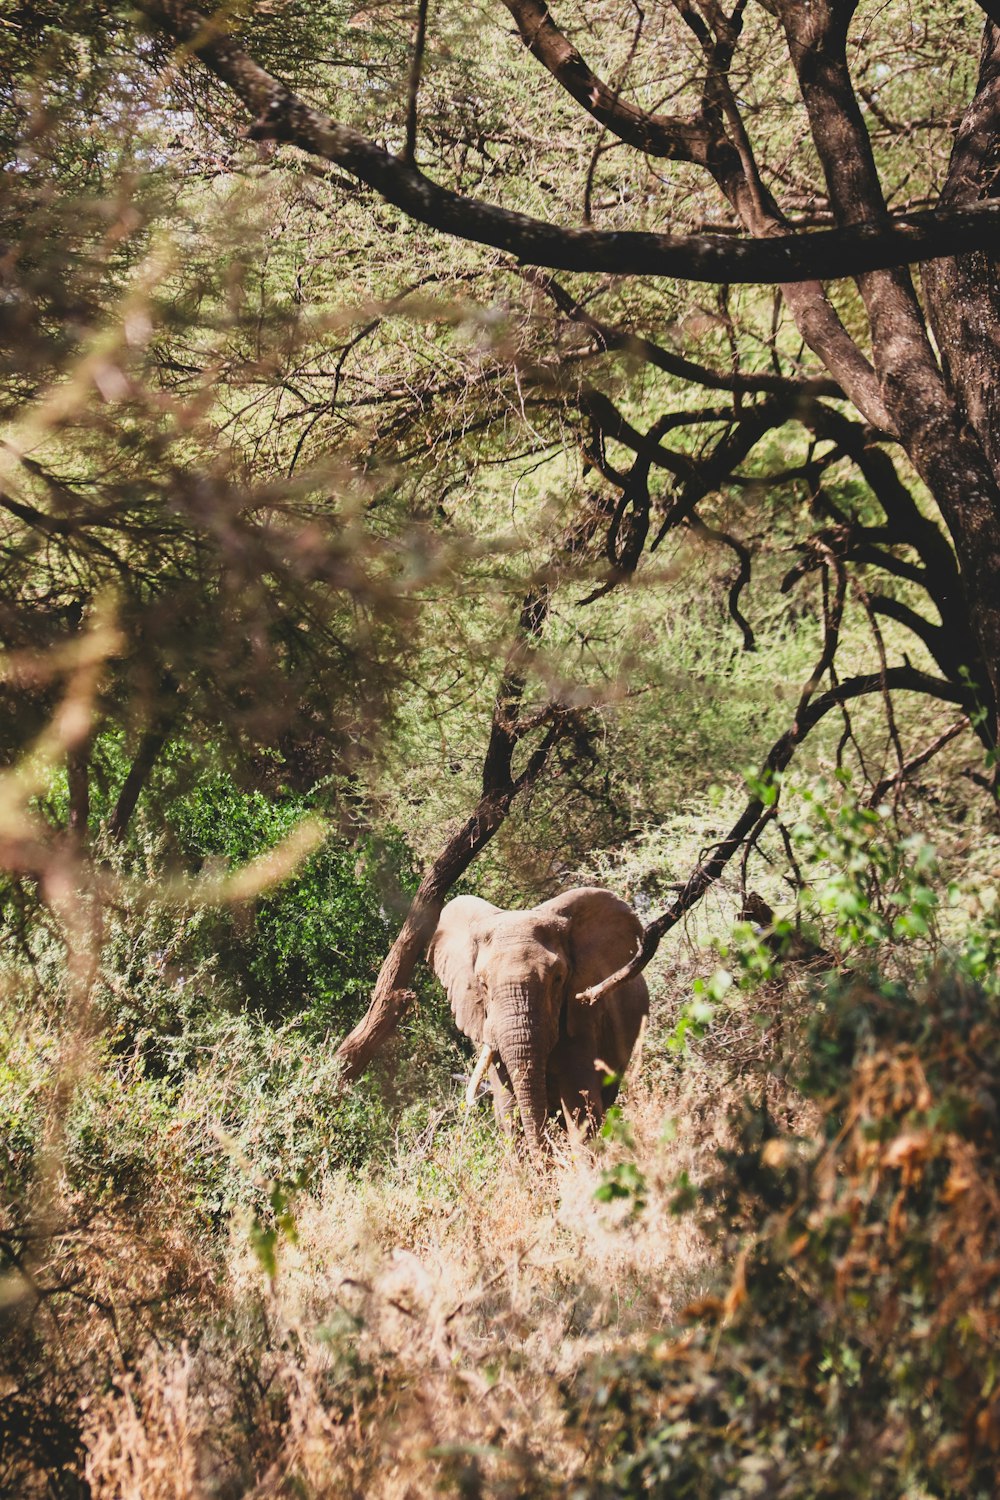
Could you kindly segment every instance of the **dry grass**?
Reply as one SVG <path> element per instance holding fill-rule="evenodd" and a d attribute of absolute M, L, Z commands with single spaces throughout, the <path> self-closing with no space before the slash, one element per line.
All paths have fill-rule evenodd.
<path fill-rule="evenodd" d="M 612 1144 L 600 1152 L 560 1143 L 550 1173 L 542 1176 L 493 1136 L 491 1123 L 447 1116 L 380 1176 L 332 1175 L 296 1204 L 297 1243 L 282 1242 L 274 1284 L 263 1275 L 243 1229 L 233 1230 L 224 1291 L 234 1314 L 225 1334 L 149 1352 L 139 1369 L 87 1410 L 86 1471 L 94 1500 L 173 1500 L 220 1495 L 376 1496 L 394 1500 L 440 1493 L 507 1495 L 562 1493 L 587 1458 L 565 1422 L 561 1391 L 587 1358 L 675 1323 L 716 1275 L 709 1251 L 690 1219 L 671 1213 L 672 1185 L 680 1172 L 699 1177 L 712 1159 L 717 1124 L 740 1091 L 720 1100 L 717 1081 L 692 1068 L 672 1100 L 642 1079 L 633 1084 L 626 1108 L 635 1148 Z M 624 1154 L 639 1162 L 648 1183 L 647 1207 L 634 1216 L 628 1203 L 601 1205 L 593 1196 L 604 1169 Z M 667 1116 L 676 1120 L 672 1140 L 663 1138 Z"/>
<path fill-rule="evenodd" d="M 456 1103 L 442 1104 L 424 1130 L 401 1122 L 395 1155 L 362 1174 L 334 1171 L 293 1200 L 296 1239 L 281 1237 L 274 1281 L 263 1272 L 245 1222 L 235 1222 L 222 1242 L 188 1203 L 180 1133 L 155 1131 L 141 1143 L 156 1171 L 141 1200 L 107 1196 L 65 1235 L 46 1241 L 44 1278 L 79 1291 L 50 1299 L 37 1316 L 49 1331 L 31 1357 L 75 1441 L 82 1413 L 83 1459 L 66 1458 L 66 1473 L 82 1468 L 94 1500 L 198 1500 L 244 1496 L 369 1496 L 395 1500 L 439 1493 L 502 1496 L 561 1494 L 593 1465 L 578 1424 L 567 1422 L 567 1399 L 582 1368 L 607 1351 L 642 1347 L 727 1280 L 691 1216 L 672 1212 L 678 1179 L 701 1180 L 733 1139 L 729 1119 L 748 1098 L 766 1100 L 779 1128 L 808 1132 L 813 1122 L 801 1104 L 767 1070 L 774 1039 L 765 1014 L 735 1011 L 718 1021 L 704 1055 L 681 1064 L 653 1040 L 622 1095 L 627 1130 L 595 1147 L 555 1137 L 551 1166 L 541 1173 L 497 1135 L 487 1107 L 468 1115 Z M 641 1213 L 630 1200 L 598 1202 L 594 1191 L 622 1162 L 636 1165 L 644 1185 Z M 72 1494 L 46 1486 L 42 1464 L 19 1468 L 21 1493 Z M 676 996 L 691 992 L 682 964 L 664 989 Z M 669 1035 L 672 1016 L 653 1016 L 652 1038 Z M 212 1131 L 214 1098 L 198 1118 L 198 1131 Z M 68 1197 L 62 1206 L 67 1225 L 77 1211 Z"/>

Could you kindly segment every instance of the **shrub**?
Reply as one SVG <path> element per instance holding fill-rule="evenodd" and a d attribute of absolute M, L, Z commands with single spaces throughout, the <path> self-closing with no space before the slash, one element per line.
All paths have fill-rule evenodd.
<path fill-rule="evenodd" d="M 718 1296 L 690 1309 L 693 1329 L 593 1363 L 564 1392 L 570 1422 L 607 1456 L 599 1475 L 576 1492 L 589 1497 L 641 1494 L 688 1498 L 754 1493 L 771 1496 L 993 1496 L 1000 1448 L 1000 1182 L 1000 1004 L 965 976 L 942 970 L 917 988 L 839 982 L 817 1000 L 807 1035 L 805 1090 L 822 1105 L 826 1134 L 816 1142 L 780 1136 L 761 1111 L 747 1111 L 737 1146 L 697 1194 L 731 1277 Z"/>
<path fill-rule="evenodd" d="M 260 897 L 251 908 L 218 910 L 208 928 L 221 971 L 235 982 L 248 1004 L 274 1019 L 302 1015 L 314 1032 L 349 1026 L 358 1016 L 417 881 L 412 856 L 401 835 L 391 830 L 378 837 L 369 833 L 353 842 L 332 834 L 289 880 Z M 202 780 L 191 793 L 176 800 L 169 810 L 170 826 L 185 864 L 198 868 L 215 864 L 236 868 L 279 842 L 306 813 L 323 812 L 326 789 L 321 786 L 308 795 L 286 795 L 273 800 L 260 792 L 242 790 L 229 776 L 218 773 Z"/>

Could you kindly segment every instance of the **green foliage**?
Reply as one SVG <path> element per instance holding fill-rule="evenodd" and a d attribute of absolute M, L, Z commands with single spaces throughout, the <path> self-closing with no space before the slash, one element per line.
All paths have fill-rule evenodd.
<path fill-rule="evenodd" d="M 340 1166 L 362 1173 L 394 1153 L 401 1137 L 419 1138 L 428 1126 L 427 1089 L 446 1090 L 457 1060 L 452 1048 L 430 1038 L 417 1059 L 342 1092 L 332 1045 L 293 1023 L 278 1028 L 255 1016 L 218 1010 L 189 1019 L 164 1039 L 141 1033 L 129 1054 L 118 1049 L 113 1031 L 94 1044 L 88 1067 L 76 1084 L 67 1110 L 59 1167 L 66 1190 L 81 1204 L 104 1207 L 127 1205 L 135 1212 L 169 1192 L 179 1214 L 203 1231 L 248 1216 L 262 1247 L 273 1230 L 285 1234 L 282 1215 L 300 1186 Z M 0 1160 L 0 1180 L 8 1204 L 25 1200 L 42 1166 L 46 1103 L 60 1050 L 57 1030 L 28 1024 L 6 1005 L 0 1009 L 4 1043 L 0 1058 L 0 1123 L 4 1152 Z M 170 1066 L 154 1070 L 147 1065 L 149 1055 Z M 286 1196 L 279 1212 L 272 1198 L 276 1189 Z M 420 1032 L 411 1032 L 407 1046 L 420 1046 Z"/>
<path fill-rule="evenodd" d="M 277 1275 L 278 1265 L 278 1248 L 282 1241 L 292 1244 L 298 1243 L 298 1234 L 293 1208 L 295 1195 L 305 1184 L 306 1178 L 300 1175 L 293 1183 L 271 1182 L 267 1194 L 268 1215 L 266 1219 L 259 1213 L 252 1217 L 248 1232 L 250 1244 L 262 1270 L 272 1283 Z"/>
<path fill-rule="evenodd" d="M 595 1200 L 602 1203 L 624 1202 L 628 1204 L 630 1217 L 642 1213 L 647 1203 L 648 1186 L 643 1172 L 631 1155 L 626 1155 L 604 1169 L 594 1195 Z M 626 1153 L 634 1153 L 635 1140 L 619 1106 L 614 1105 L 607 1111 L 600 1135 L 602 1143 L 615 1145 Z"/>
<path fill-rule="evenodd" d="M 959 970 L 991 991 L 997 985 L 997 960 L 1000 955 L 1000 916 L 995 901 L 982 902 L 980 892 L 944 875 L 936 847 L 920 832 L 899 835 L 889 806 L 870 807 L 859 802 L 848 773 L 839 773 L 833 785 L 823 780 L 798 790 L 799 817 L 791 832 L 800 878 L 793 915 L 773 918 L 764 929 L 746 920 L 733 923 L 726 938 L 715 938 L 711 949 L 723 965 L 693 981 L 693 997 L 681 1009 L 666 1046 L 676 1054 L 707 1035 L 721 1009 L 739 1009 L 758 988 L 781 980 L 787 961 L 808 960 L 810 967 L 830 971 L 842 966 L 863 971 L 879 965 L 914 976 L 927 969 L 944 950 Z M 751 784 L 751 790 L 763 797 L 775 784 Z M 966 914 L 973 903 L 978 909 L 974 920 Z"/>
<path fill-rule="evenodd" d="M 43 1129 L 45 1109 L 57 1055 L 57 1038 L 45 1027 L 29 1039 L 25 1034 L 23 1015 L 8 991 L 0 1005 L 0 1162 L 0 1194 L 7 1203 L 15 1203 L 23 1197 L 33 1176 L 36 1147 Z"/>
<path fill-rule="evenodd" d="M 797 845 L 812 870 L 813 900 L 816 911 L 832 920 L 833 937 L 843 950 L 874 947 L 890 941 L 930 937 L 940 900 L 937 861 L 933 847 L 918 834 L 896 839 L 889 823 L 890 809 L 862 806 L 852 794 L 850 778 L 842 776 L 843 796 L 833 801 L 828 786 L 803 791 L 803 817 L 793 832 Z"/>
<path fill-rule="evenodd" d="M 95 852 L 123 878 L 124 896 L 106 912 L 100 998 L 123 1046 L 132 1046 L 139 1031 L 164 1041 L 206 1006 L 243 1004 L 279 1022 L 294 1015 L 316 1034 L 350 1028 L 364 1010 L 375 976 L 419 881 L 413 855 L 401 833 L 390 825 L 346 837 L 332 831 L 320 848 L 279 885 L 240 905 L 179 905 L 176 896 L 128 898 L 137 876 L 154 892 L 176 868 L 193 875 L 220 874 L 240 868 L 285 840 L 305 817 L 337 815 L 340 782 L 321 782 L 307 792 L 268 791 L 242 786 L 231 773 L 210 766 L 219 757 L 179 743 L 171 747 L 149 793 L 156 814 L 138 818 L 125 849 L 103 842 Z M 128 765 L 119 737 L 106 733 L 95 742 L 94 823 L 106 822 Z M 58 979 L 60 947 L 42 913 L 35 913 L 32 944 L 37 972 L 51 992 Z M 43 804 L 55 824 L 65 821 L 68 794 L 65 773 L 55 775 Z M 165 827 L 160 834 L 149 830 L 162 817 Z M 425 977 L 420 992 L 432 990 Z"/>
<path fill-rule="evenodd" d="M 275 1019 L 297 1013 L 315 1033 L 348 1026 L 362 1013 L 379 967 L 417 882 L 411 854 L 401 836 L 392 828 L 351 842 L 331 835 L 291 878 L 256 901 L 252 910 L 223 910 L 214 918 L 212 937 L 222 965 L 249 1004 Z M 196 868 L 237 868 L 282 840 L 307 813 L 324 810 L 327 802 L 322 786 L 307 796 L 268 797 L 258 791 L 244 791 L 222 772 L 204 779 L 171 806 L 168 819 L 183 859 Z"/>
<path fill-rule="evenodd" d="M 333 836 L 284 887 L 263 893 L 254 909 L 198 905 L 168 884 L 179 857 L 202 876 L 240 866 L 285 836 L 320 797 L 272 799 L 242 789 L 220 772 L 173 802 L 172 858 L 165 837 L 150 838 L 139 821 L 129 846 L 97 848 L 118 895 L 105 909 L 91 999 L 100 1029 L 68 1099 L 61 1163 L 68 1189 L 88 1203 L 143 1203 L 168 1178 L 202 1224 L 219 1224 L 248 1209 L 258 1216 L 264 1238 L 273 1226 L 263 1182 L 289 1183 L 343 1164 L 360 1171 L 392 1150 L 401 1117 L 426 1095 L 432 1079 L 447 1091 L 459 1060 L 447 1007 L 438 996 L 418 1003 L 404 1022 L 401 1054 L 374 1078 L 343 1092 L 334 1058 L 337 1038 L 358 1018 L 399 916 L 390 916 L 392 896 L 413 879 L 407 848 L 393 832 L 353 845 Z M 9 939 L 2 952 L 0 1088 L 4 1184 L 13 1201 L 29 1190 L 40 1165 L 47 1101 L 65 1059 L 66 1033 L 78 1024 L 63 933 L 43 910 L 30 927 L 26 954 Z M 30 995 L 36 1014 L 18 1007 Z"/>

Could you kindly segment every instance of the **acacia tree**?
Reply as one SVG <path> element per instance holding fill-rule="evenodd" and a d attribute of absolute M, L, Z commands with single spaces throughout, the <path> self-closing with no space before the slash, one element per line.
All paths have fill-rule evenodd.
<path fill-rule="evenodd" d="M 639 424 L 590 371 L 561 386 L 560 400 L 576 411 L 583 454 L 614 494 L 604 536 L 608 588 L 629 577 L 672 530 L 701 529 L 738 560 L 729 602 L 748 648 L 754 639 L 739 602 L 753 560 L 745 542 L 701 516 L 705 500 L 742 479 L 742 468 L 769 433 L 793 421 L 808 433 L 808 459 L 794 478 L 807 486 L 813 523 L 786 586 L 811 569 L 822 574 L 826 599 L 824 648 L 789 729 L 765 758 L 765 771 L 780 770 L 814 723 L 859 695 L 907 688 L 959 703 L 992 747 L 1000 692 L 1000 469 L 996 420 L 999 314 L 992 249 L 1000 220 L 994 168 L 1000 95 L 1000 18 L 989 5 L 963 7 L 960 24 L 981 32 L 981 59 L 972 93 L 951 120 L 947 162 L 907 201 L 886 142 L 942 131 L 941 111 L 902 113 L 898 87 L 889 96 L 879 48 L 888 46 L 895 13 L 858 19 L 855 0 L 740 0 L 728 11 L 713 0 L 673 0 L 648 17 L 639 9 L 622 58 L 620 17 L 612 7 L 589 6 L 570 31 L 536 0 L 503 0 L 503 7 L 549 84 L 555 158 L 577 149 L 564 106 L 600 127 L 587 176 L 583 223 L 542 218 L 488 200 L 458 171 L 454 185 L 421 169 L 417 154 L 436 124 L 421 115 L 422 83 L 435 17 L 423 3 L 414 14 L 413 43 L 395 112 L 364 130 L 331 117 L 264 68 L 255 55 L 256 20 L 250 9 L 235 26 L 227 7 L 208 17 L 181 0 L 143 0 L 150 21 L 208 69 L 250 112 L 249 138 L 291 147 L 333 165 L 421 224 L 513 255 L 531 292 L 548 298 L 589 359 L 620 351 L 679 382 L 716 392 L 721 404 L 693 413 L 685 400 Z M 593 290 L 563 285 L 554 272 L 646 279 L 667 277 L 717 285 L 770 284 L 817 364 L 810 366 L 771 340 L 771 370 L 744 370 L 736 349 L 728 371 L 683 359 L 632 316 L 613 321 L 593 312 Z M 611 143 L 619 179 L 648 188 L 665 163 L 684 178 L 707 226 L 596 228 L 594 183 L 608 180 Z M 834 666 L 848 589 L 858 591 L 879 645 L 882 670 L 816 689 Z M 766 808 L 754 797 L 731 832 L 693 875 L 670 910 L 649 928 L 642 960 L 764 819 Z M 763 69 L 766 87 L 784 87 L 776 67 L 797 82 L 791 137 L 776 138 L 752 75 Z M 844 460 L 857 467 L 874 499 L 878 514 L 839 506 L 823 477 Z M 934 674 L 887 658 L 880 619 L 908 631 Z M 585 58 L 575 36 L 615 58 L 614 80 Z M 700 422 L 701 452 L 668 439 Z M 677 110 L 665 114 L 656 81 L 664 74 Z M 444 892 L 434 879 L 434 898 L 418 926 L 422 932 Z M 348 106 L 360 124 L 371 104 L 357 97 Z M 818 166 L 824 187 L 808 180 Z"/>

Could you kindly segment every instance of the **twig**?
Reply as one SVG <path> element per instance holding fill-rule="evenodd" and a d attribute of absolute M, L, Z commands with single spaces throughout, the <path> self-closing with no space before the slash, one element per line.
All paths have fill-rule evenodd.
<path fill-rule="evenodd" d="M 417 28 L 409 76 L 406 131 L 405 143 L 401 159 L 406 164 L 412 167 L 415 163 L 418 99 L 425 46 L 427 16 L 429 0 L 418 0 Z"/>
<path fill-rule="evenodd" d="M 875 808 L 895 785 L 902 786 L 911 773 L 924 765 L 946 745 L 971 726 L 971 722 L 968 716 L 963 716 L 917 754 L 907 761 L 892 775 L 881 779 L 874 788 L 867 802 L 869 808 Z"/>

